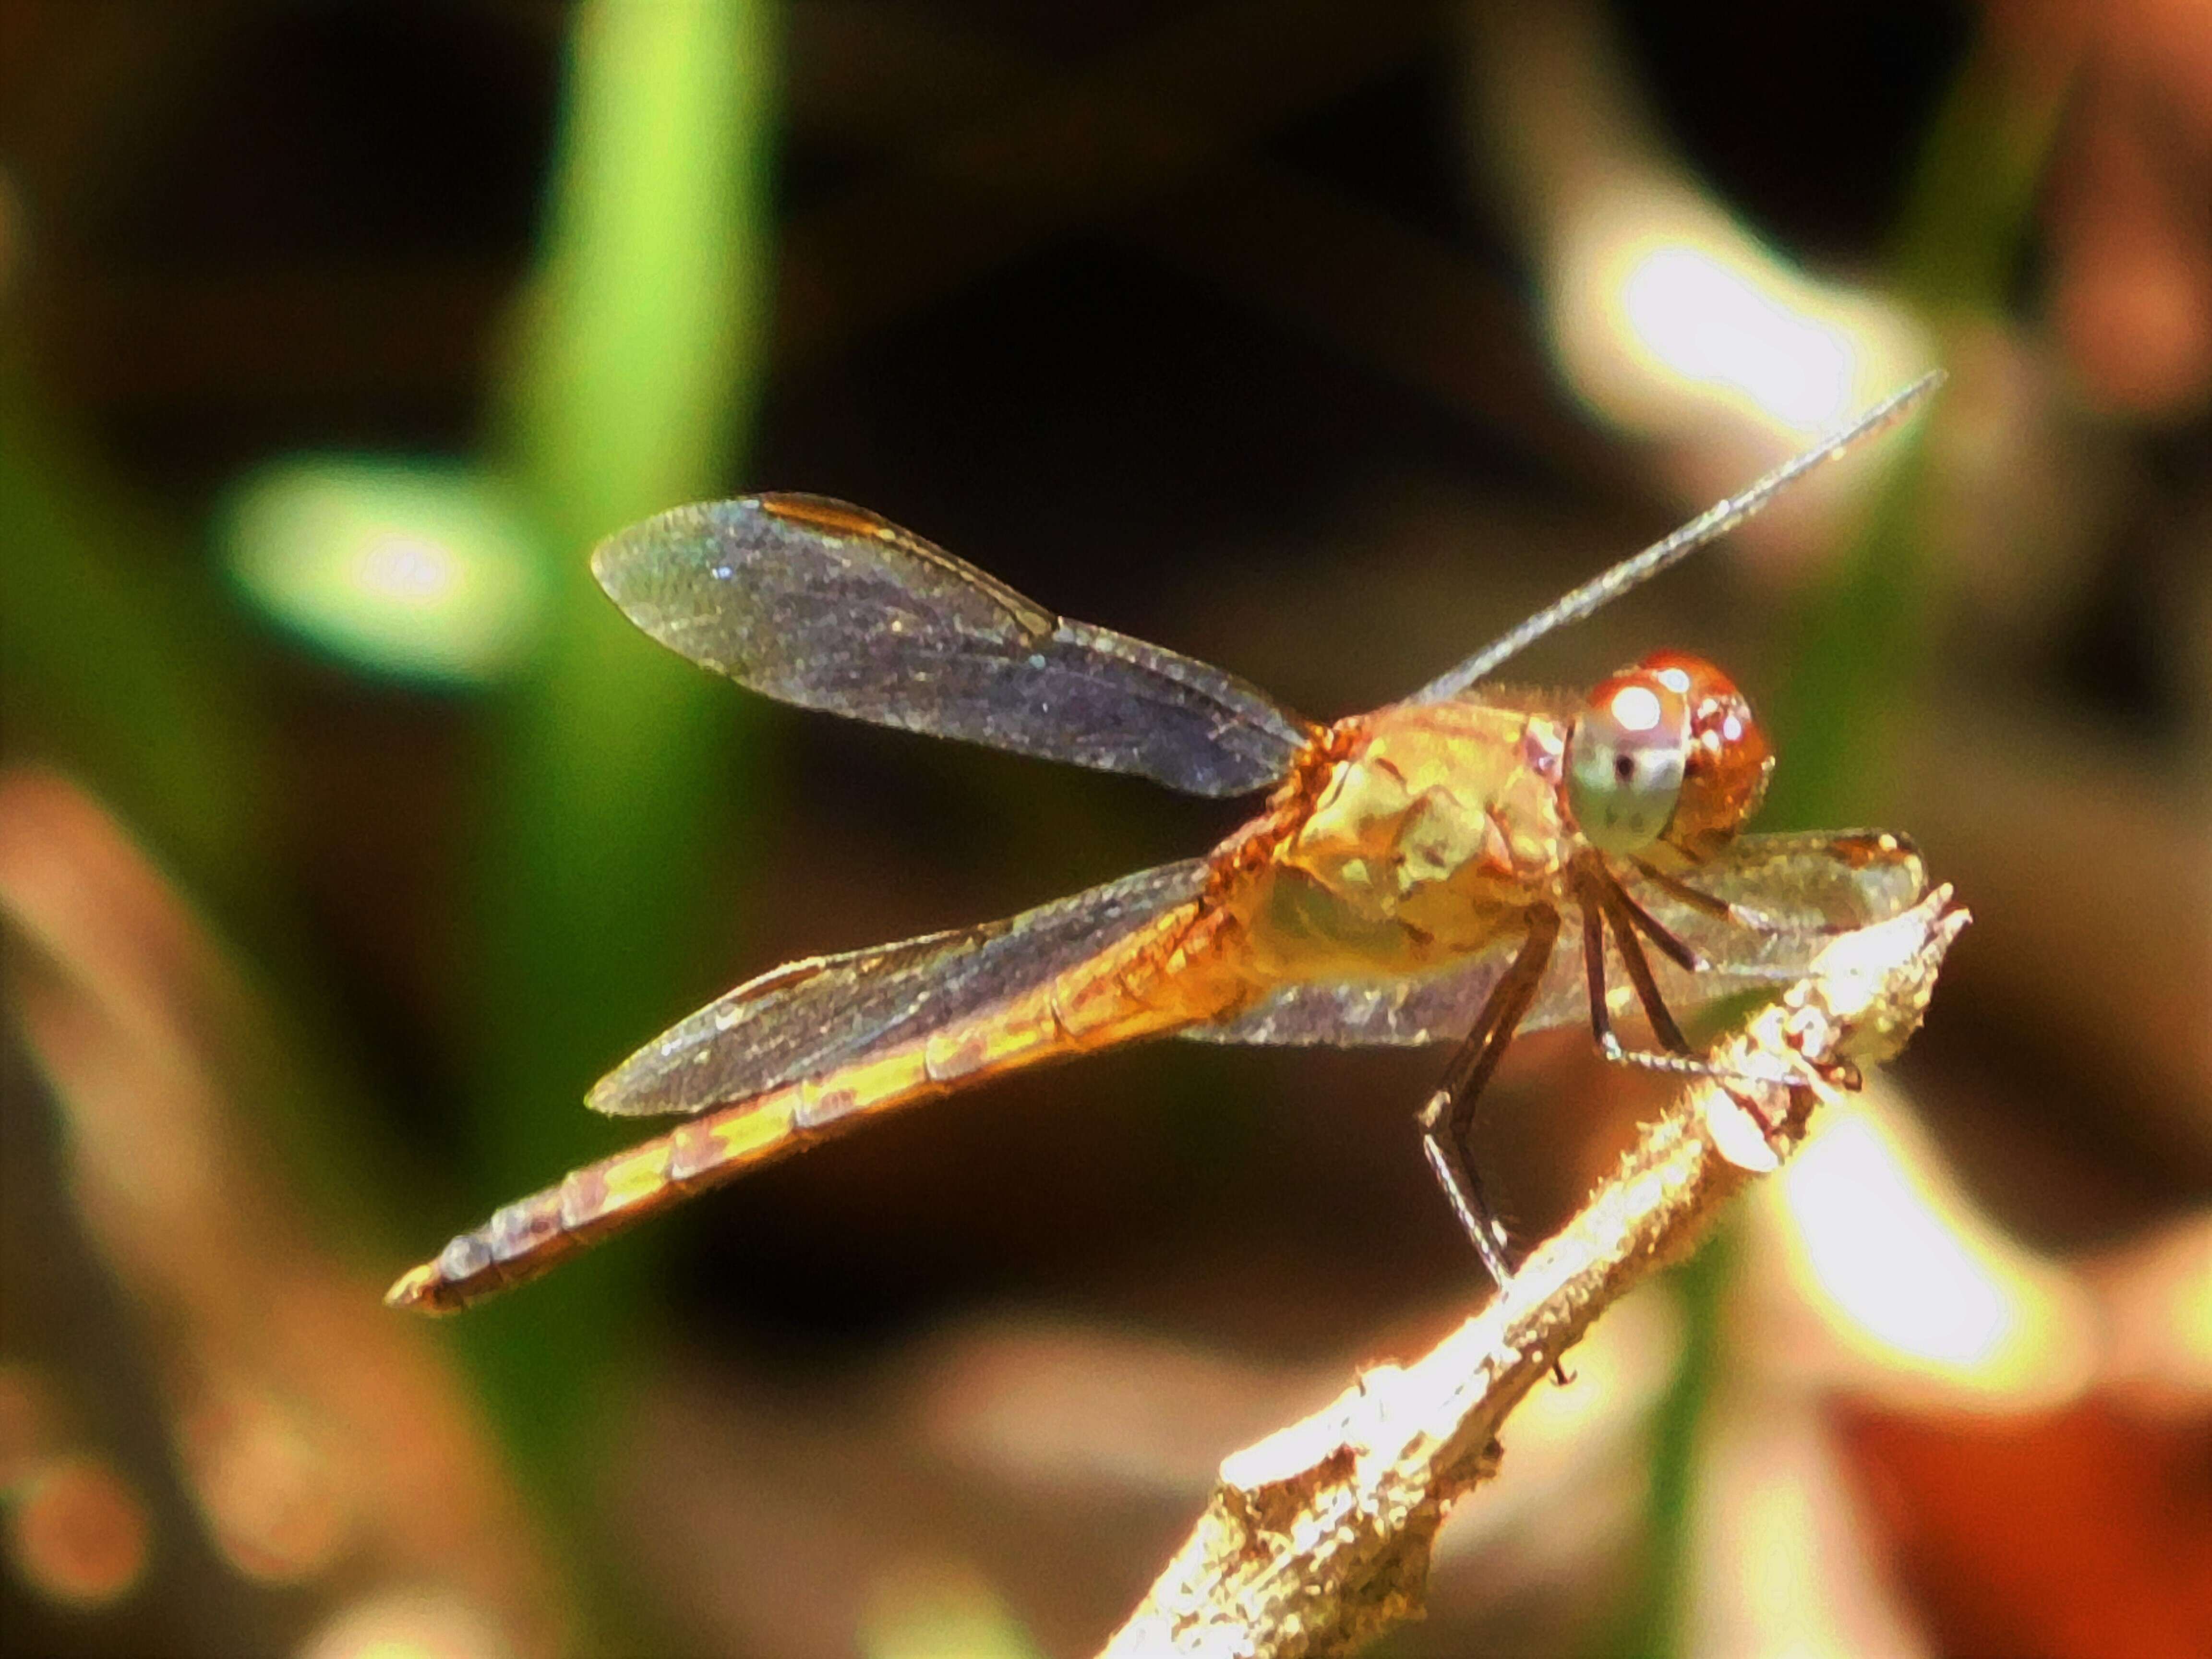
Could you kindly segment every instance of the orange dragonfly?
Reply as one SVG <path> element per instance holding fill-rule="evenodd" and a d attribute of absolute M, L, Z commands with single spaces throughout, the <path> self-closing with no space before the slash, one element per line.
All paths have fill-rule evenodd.
<path fill-rule="evenodd" d="M 1019 1067 L 1165 1033 L 1239 1044 L 1458 1044 L 1419 1121 L 1426 1153 L 1476 1251 L 1494 1279 L 1509 1277 L 1506 1237 L 1484 1199 L 1467 1148 L 1476 1099 L 1516 1031 L 1587 1019 L 1608 1059 L 1673 1071 L 1705 1072 L 1674 1015 L 1796 979 L 1834 933 L 1896 915 L 1926 890 L 1922 861 L 1903 839 L 1885 834 L 1741 836 L 1765 788 L 1771 753 L 1741 694 L 1710 663 L 1662 651 L 1578 697 L 1479 684 L 1530 641 L 1586 616 L 1746 520 L 1790 482 L 1903 414 L 1941 380 L 1933 374 L 1882 402 L 1844 431 L 1565 598 L 1398 703 L 1322 726 L 1224 672 L 1128 636 L 1060 617 L 935 546 L 863 510 L 818 497 L 774 494 L 675 509 L 613 536 L 592 557 L 605 592 L 653 639 L 772 698 L 878 723 L 1146 777 L 1203 796 L 1271 791 L 1261 812 L 1206 856 L 1138 873 L 1000 921 L 788 964 L 739 986 L 639 1049 L 590 1091 L 589 1106 L 613 1115 L 683 1115 L 688 1121 L 501 1209 L 392 1285 L 391 1304 L 445 1313 L 517 1283 L 682 1200 L 904 1105 Z M 1612 1030 L 1632 991 L 1660 1049 L 1628 1048 Z M 1607 988 L 1613 957 L 1628 985 Z"/>

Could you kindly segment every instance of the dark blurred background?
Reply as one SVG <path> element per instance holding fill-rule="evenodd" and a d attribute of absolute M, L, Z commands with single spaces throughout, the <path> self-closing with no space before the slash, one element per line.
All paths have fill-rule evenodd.
<path fill-rule="evenodd" d="M 381 1284 L 461 1227 L 627 1138 L 578 1103 L 598 1074 L 687 1009 L 773 963 L 988 918 L 1210 846 L 1246 808 L 778 708 L 694 672 L 628 628 L 584 573 L 597 537 L 678 501 L 775 487 L 864 502 L 1060 610 L 1214 660 L 1323 719 L 1386 702 L 1931 366 L 1953 376 L 1936 404 L 1733 540 L 1516 664 L 1529 678 L 1584 684 L 1663 643 L 1723 662 L 1770 720 L 1782 757 L 1768 826 L 1905 830 L 1978 915 L 1908 1060 L 1705 1258 L 1601 1325 L 1574 1385 L 1531 1402 L 1501 1483 L 1445 1535 L 1429 1619 L 1387 1652 L 2183 1655 L 2212 1635 L 2212 10 L 2198 0 L 1611 5 L 863 0 L 24 0 L 0 15 L 0 883 L 11 1001 L 0 1178 L 0 1641 L 24 1654 L 1082 1654 L 1104 1639 L 1183 1533 L 1221 1455 L 1448 1327 L 1484 1289 L 1419 1156 L 1411 1119 L 1442 1056 L 1151 1047 L 976 1089 L 772 1170 L 441 1328 L 383 1310 Z M 1589 1190 L 1650 1103 L 1568 1034 L 1519 1045 L 1485 1135 L 1517 1231 L 1533 1240 Z"/>

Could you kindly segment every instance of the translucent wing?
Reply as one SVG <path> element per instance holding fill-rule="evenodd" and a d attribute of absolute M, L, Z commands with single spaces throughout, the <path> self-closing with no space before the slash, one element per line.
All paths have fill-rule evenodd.
<path fill-rule="evenodd" d="M 1325 981 L 1284 985 L 1230 1020 L 1190 1026 L 1179 1034 L 1194 1041 L 1260 1045 L 1413 1046 L 1457 1040 L 1471 1028 L 1484 1002 L 1520 947 L 1516 933 L 1441 972 L 1422 977 L 1366 981 Z M 1540 1029 L 1578 1018 L 1583 1011 L 1579 940 L 1564 931 L 1540 990 L 1521 1030 Z"/>
<path fill-rule="evenodd" d="M 763 694 L 800 706 L 1026 754 L 1142 775 L 1201 795 L 1234 795 L 1267 787 L 1283 774 L 1313 728 L 1255 687 L 1220 670 L 1139 640 L 1059 617 L 960 559 L 864 510 L 821 498 L 785 494 L 679 507 L 619 532 L 594 550 L 592 567 L 603 586 L 635 623 L 659 642 Z"/>
<path fill-rule="evenodd" d="M 1743 993 L 1778 987 L 1798 978 L 1836 933 L 1893 917 L 1926 894 L 1923 860 L 1901 838 L 1874 831 L 1839 835 L 1745 836 L 1717 858 L 1685 873 L 1686 884 L 1740 913 L 1726 918 L 1697 908 L 1646 876 L 1629 872 L 1624 884 L 1636 899 L 1708 964 L 1693 974 L 1649 951 L 1666 1001 L 1680 1018 Z M 1319 982 L 1285 986 L 1230 1021 L 1190 1027 L 1181 1034 L 1194 1040 L 1270 1045 L 1417 1045 L 1455 1040 L 1467 1031 L 1522 942 L 1515 934 L 1436 975 L 1396 981 Z M 1565 928 L 1522 1030 L 1540 1030 L 1585 1020 L 1588 1013 L 1580 929 Z M 1608 975 L 1617 992 L 1626 993 L 1625 975 Z"/>
<path fill-rule="evenodd" d="M 712 1105 L 749 1098 L 801 1079 L 817 1076 L 879 1048 L 951 1025 L 1032 988 L 1097 953 L 1164 909 L 1194 897 L 1206 878 L 1205 860 L 1191 860 L 1146 871 L 994 923 L 786 965 L 737 988 L 644 1046 L 593 1087 L 587 1099 L 593 1109 L 620 1115 L 698 1112 Z"/>

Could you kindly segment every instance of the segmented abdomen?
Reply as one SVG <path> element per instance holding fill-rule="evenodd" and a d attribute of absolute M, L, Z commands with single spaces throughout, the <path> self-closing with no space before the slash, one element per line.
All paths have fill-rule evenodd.
<path fill-rule="evenodd" d="M 992 1010 L 844 1065 L 828 1073 L 714 1109 L 659 1137 L 575 1170 L 556 1185 L 501 1207 L 484 1225 L 454 1238 L 437 1257 L 400 1277 L 386 1297 L 388 1304 L 444 1314 L 540 1274 L 578 1251 L 694 1194 L 794 1153 L 879 1112 L 930 1097 L 964 1083 L 1044 1060 L 1176 1029 L 1230 1012 L 1249 994 L 1227 949 L 1235 924 L 1199 902 L 1176 906 L 1088 960 Z"/>

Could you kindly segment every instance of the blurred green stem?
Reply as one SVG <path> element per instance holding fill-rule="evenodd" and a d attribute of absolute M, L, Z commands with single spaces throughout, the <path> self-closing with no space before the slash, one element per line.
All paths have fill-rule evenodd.
<path fill-rule="evenodd" d="M 1923 522 L 1934 488 L 1926 458 L 1956 387 L 1939 395 L 1892 468 L 1862 531 L 1798 612 L 1794 671 L 1770 721 L 1784 760 L 1762 817 L 1768 829 L 1818 829 L 1879 821 L 1890 795 L 1900 728 L 1919 706 L 1935 581 L 1920 556 Z M 1985 40 L 1963 67 L 1929 133 L 1891 243 L 1891 289 L 1929 322 L 1942 347 L 1966 327 L 2004 318 L 2068 90 L 2064 80 L 2018 51 Z"/>
<path fill-rule="evenodd" d="M 730 787 L 723 690 L 637 635 L 597 591 L 585 562 L 593 540 L 628 521 L 722 485 L 757 392 L 771 233 L 768 179 L 775 82 L 774 9 L 750 0 L 592 0 L 574 21 L 567 108 L 541 269 L 529 295 L 513 374 L 501 391 L 502 453 L 543 531 L 553 599 L 542 652 L 495 710 L 480 869 L 482 1037 L 475 1106 L 484 1193 L 513 1198 L 619 1141 L 578 1104 L 592 1079 L 680 1012 L 708 930 L 698 886 L 718 857 Z M 612 1377 L 646 1292 L 637 1244 L 582 1263 L 465 1322 L 463 1333 L 531 1477 L 570 1486 L 585 1470 Z"/>
<path fill-rule="evenodd" d="M 259 911 L 269 902 L 262 872 L 267 797 L 258 720 L 236 676 L 236 629 L 228 614 L 190 579 L 169 529 L 120 505 L 122 492 L 54 410 L 42 403 L 11 349 L 0 362 L 0 708 L 13 751 L 47 754 L 63 761 L 137 832 L 148 837 L 186 889 L 230 915 Z"/>
<path fill-rule="evenodd" d="M 1799 610 L 1793 673 L 1771 714 L 1781 764 L 1762 820 L 1764 828 L 1832 828 L 1882 820 L 1903 725 L 1918 709 L 1937 574 L 1924 567 L 1919 544 L 1927 502 L 1936 486 L 1929 465 L 1929 428 L 1945 416 L 1942 395 L 1917 429 L 1886 441 L 1907 443 L 1857 538 Z M 1891 263 L 1893 290 L 1923 313 L 1941 339 L 1965 324 L 2004 316 L 2067 88 L 1987 37 L 1970 54 L 1931 128 L 1900 211 Z M 1684 1594 L 1693 1565 L 1690 1537 L 1696 1464 L 1705 1402 L 1719 1365 L 1729 1251 L 1725 1227 L 1676 1278 L 1687 1327 L 1683 1362 L 1655 1420 L 1649 1514 L 1650 1558 L 1642 1594 L 1606 1651 L 1659 1659 L 1682 1651 Z"/>
<path fill-rule="evenodd" d="M 1723 1303 L 1734 1267 L 1733 1232 L 1724 1224 L 1669 1278 L 1683 1318 L 1684 1339 L 1680 1360 L 1654 1413 L 1647 1495 L 1648 1550 L 1629 1620 L 1605 1643 L 1603 1651 L 1625 1656 L 1668 1656 L 1680 1651 L 1687 1581 L 1692 1566 L 1690 1548 L 1698 1445 L 1705 1411 L 1724 1359 L 1721 1334 Z"/>

